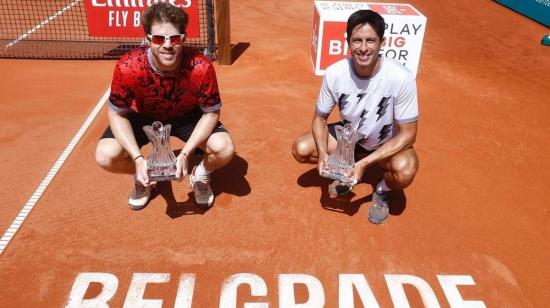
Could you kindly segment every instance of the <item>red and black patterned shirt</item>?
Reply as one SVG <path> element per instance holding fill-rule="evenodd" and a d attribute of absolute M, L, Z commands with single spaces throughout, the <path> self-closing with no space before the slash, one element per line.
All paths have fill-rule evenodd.
<path fill-rule="evenodd" d="M 191 111 L 198 105 L 205 113 L 221 109 L 221 103 L 215 71 L 212 62 L 205 56 L 193 50 L 185 49 L 182 54 L 182 60 L 178 69 L 172 72 L 162 72 L 156 69 L 152 63 L 152 55 L 148 46 L 143 46 L 127 53 L 116 63 L 109 100 L 112 109 L 120 113 L 132 111 L 150 116 L 157 120 L 168 120 L 178 118 Z"/>

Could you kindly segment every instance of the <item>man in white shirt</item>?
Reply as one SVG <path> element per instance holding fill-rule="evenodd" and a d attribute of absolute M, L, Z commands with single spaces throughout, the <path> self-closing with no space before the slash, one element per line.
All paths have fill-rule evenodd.
<path fill-rule="evenodd" d="M 384 177 L 377 185 L 373 195 L 373 204 L 369 210 L 369 219 L 374 223 L 382 223 L 388 215 L 388 192 L 392 189 L 403 189 L 410 185 L 418 169 L 418 159 L 413 146 L 417 133 L 418 111 L 416 84 L 414 74 L 397 61 L 379 55 L 385 27 L 384 19 L 376 12 L 369 10 L 360 10 L 350 15 L 347 25 L 347 40 L 351 53 L 351 57 L 338 61 L 327 68 L 317 102 L 311 130 L 297 138 L 293 145 L 293 155 L 298 162 L 307 163 L 317 163 L 319 173 L 324 169 L 329 155 L 336 149 L 335 126 L 350 123 L 357 130 L 359 137 L 355 151 L 356 163 L 351 171 L 357 182 L 361 180 L 367 167 L 377 163 L 385 170 Z M 328 188 L 339 195 L 351 192 L 352 185 L 336 181 Z M 341 122 L 327 124 L 327 119 L 335 105 L 338 105 Z"/>

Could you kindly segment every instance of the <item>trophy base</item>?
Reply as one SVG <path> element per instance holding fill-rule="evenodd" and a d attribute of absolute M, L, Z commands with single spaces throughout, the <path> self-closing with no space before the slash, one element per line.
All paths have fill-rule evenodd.
<path fill-rule="evenodd" d="M 175 159 L 174 161 L 158 162 L 148 162 L 148 171 L 147 171 L 150 181 L 167 181 L 175 179 L 176 168 Z"/>
<path fill-rule="evenodd" d="M 168 181 L 176 179 L 175 174 L 167 175 L 153 175 L 149 174 L 148 176 L 150 181 L 154 181 L 158 182 L 163 181 Z"/>
<path fill-rule="evenodd" d="M 322 171 L 321 174 L 323 177 L 331 179 L 340 181 L 346 183 L 350 183 L 350 184 L 355 182 L 355 180 L 354 176 L 348 176 L 344 174 L 337 172 L 326 171 Z"/>

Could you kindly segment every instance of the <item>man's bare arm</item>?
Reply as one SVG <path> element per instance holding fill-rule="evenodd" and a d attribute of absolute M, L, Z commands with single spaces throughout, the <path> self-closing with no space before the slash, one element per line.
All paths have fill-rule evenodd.
<path fill-rule="evenodd" d="M 356 167 L 365 168 L 368 166 L 386 159 L 391 157 L 396 154 L 406 149 L 411 147 L 414 143 L 416 139 L 417 131 L 417 121 L 409 123 L 403 124 L 396 124 L 398 131 L 397 135 L 392 138 L 379 148 L 372 153 L 356 163 Z"/>
<path fill-rule="evenodd" d="M 318 154 L 318 170 L 320 174 L 325 165 L 328 158 L 328 133 L 327 118 L 326 118 L 316 113 L 315 114 L 312 121 L 312 132 L 313 138 L 315 142 Z"/>
<path fill-rule="evenodd" d="M 199 120 L 192 133 L 189 139 L 185 144 L 182 150 L 185 154 L 188 154 L 200 145 L 206 142 L 216 126 L 219 120 L 220 116 L 220 110 L 217 111 L 204 113 Z"/>
<path fill-rule="evenodd" d="M 220 116 L 220 110 L 212 112 L 204 113 L 199 120 L 192 133 L 189 139 L 185 144 L 177 158 L 176 169 L 176 178 L 180 179 L 187 175 L 187 159 L 189 154 L 201 144 L 205 144 L 218 123 Z"/>

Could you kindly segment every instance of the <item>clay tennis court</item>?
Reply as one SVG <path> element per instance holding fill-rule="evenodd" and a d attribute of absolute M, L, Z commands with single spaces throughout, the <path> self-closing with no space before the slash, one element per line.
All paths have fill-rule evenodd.
<path fill-rule="evenodd" d="M 321 307 L 354 307 L 370 306 L 427 307 L 481 307 L 547 307 L 550 302 L 550 217 L 548 184 L 550 180 L 550 109 L 548 91 L 550 83 L 550 47 L 541 46 L 540 39 L 549 29 L 492 1 L 408 1 L 428 18 L 417 78 L 420 109 L 419 133 L 416 144 L 421 166 L 414 183 L 403 193 L 394 193 L 388 221 L 376 226 L 366 220 L 372 189 L 369 183 L 358 184 L 348 199 L 332 200 L 327 193 L 328 180 L 319 177 L 314 165 L 296 164 L 291 153 L 292 140 L 309 128 L 321 79 L 312 73 L 310 53 L 313 1 L 231 1 L 231 41 L 242 48 L 232 65 L 216 65 L 223 106 L 221 119 L 234 138 L 237 154 L 229 165 L 213 174 L 214 206 L 206 211 L 195 207 L 187 181 L 160 184 L 158 195 L 140 212 L 130 210 L 126 201 L 132 186 L 131 178 L 108 173 L 97 166 L 93 157 L 97 141 L 108 123 L 103 97 L 110 84 L 115 61 L 0 60 L 0 100 L 1 188 L 0 228 L 6 232 L 96 107 L 101 108 L 0 257 L 0 307 L 64 307 L 77 283 L 91 273 L 112 284 L 90 283 L 83 297 L 90 300 L 108 291 L 113 292 L 109 307 L 139 307 L 140 298 L 158 301 L 149 307 L 166 307 L 236 307 L 249 303 L 268 303 L 269 307 Z M 139 282 L 151 282 L 139 293 Z M 174 139 L 173 147 L 178 150 L 182 144 Z"/>

